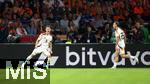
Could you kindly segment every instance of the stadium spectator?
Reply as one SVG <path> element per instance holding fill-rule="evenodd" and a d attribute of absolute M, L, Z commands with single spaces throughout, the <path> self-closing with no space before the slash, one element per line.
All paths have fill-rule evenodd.
<path fill-rule="evenodd" d="M 7 39 L 9 43 L 18 43 L 19 41 L 19 36 L 17 35 L 15 30 L 11 30 L 10 32 L 9 30 L 9 34 L 7 38 Z"/>
<path fill-rule="evenodd" d="M 62 29 L 63 32 L 66 33 L 68 29 L 69 20 L 68 20 L 66 15 L 64 15 L 62 19 L 60 21 L 60 25 Z"/>
<path fill-rule="evenodd" d="M 61 28 L 58 20 L 57 20 L 53 23 L 53 27 L 55 34 L 59 34 L 57 35 L 63 34 L 63 32 Z"/>
<path fill-rule="evenodd" d="M 31 20 L 35 25 L 35 28 L 37 28 L 37 31 L 40 32 L 41 31 L 40 26 L 41 25 L 40 22 L 41 21 L 40 17 L 38 13 L 35 13 Z"/>
<path fill-rule="evenodd" d="M 144 26 L 139 29 L 142 29 L 144 34 L 144 42 L 148 42 L 150 41 L 146 40 L 150 36 L 148 32 L 149 31 L 149 26 L 145 26 L 145 24 L 149 25 L 150 19 L 149 21 L 150 9 L 150 0 L 0 0 L 0 18 L 3 19 L 3 26 L 1 26 L 1 34 L 0 39 L 1 37 L 1 42 L 6 42 L 7 37 L 9 33 L 8 32 L 12 31 L 11 28 L 16 30 L 16 27 L 9 27 L 8 25 L 10 22 L 14 24 L 17 22 L 21 23 L 23 26 L 27 31 L 27 35 L 31 35 L 31 34 L 35 35 L 40 33 L 46 25 L 51 25 L 54 30 L 54 34 L 57 35 L 62 34 L 67 35 L 68 29 L 70 25 L 74 25 L 75 29 L 77 30 L 78 36 L 80 36 L 86 33 L 85 31 L 87 30 L 87 26 L 91 26 L 92 30 L 93 31 L 95 36 L 97 33 L 94 32 L 99 32 L 102 36 L 96 36 L 100 38 L 98 39 L 103 39 L 103 37 L 109 37 L 108 30 L 106 29 L 108 24 L 111 25 L 113 21 L 119 21 L 121 28 L 123 25 L 127 25 L 123 28 L 128 32 L 126 34 L 130 41 L 130 31 L 134 32 L 135 33 L 137 29 L 134 24 L 137 20 L 138 21 Z M 100 43 L 104 43 L 109 41 L 103 41 Z M 33 23 L 33 24 L 31 29 L 31 23 Z M 135 27 L 132 29 L 133 25 Z M 99 29 L 103 29 L 101 30 L 99 31 Z M 111 40 L 111 38 L 108 39 Z"/>
<path fill-rule="evenodd" d="M 37 28 L 35 27 L 35 23 L 32 21 L 31 21 L 29 26 L 26 28 L 28 35 L 36 35 L 37 33 Z"/>
<path fill-rule="evenodd" d="M 133 8 L 135 9 L 133 9 L 135 14 L 139 15 L 143 14 L 143 8 L 144 7 L 140 6 L 140 4 L 138 4 Z"/>
<path fill-rule="evenodd" d="M 149 39 L 150 32 L 149 34 L 148 28 L 147 28 L 143 25 L 141 23 L 141 30 L 143 31 L 144 37 L 144 43 L 149 43 L 150 41 L 150 37 Z"/>
<path fill-rule="evenodd" d="M 8 29 L 6 28 L 6 24 L 5 24 L 3 19 L 0 19 L 0 43 L 4 43 L 7 42 Z"/>
<path fill-rule="evenodd" d="M 132 35 L 131 39 L 132 43 L 144 43 L 144 35 L 142 29 L 141 31 L 141 26 L 139 22 L 137 22 L 136 21 L 135 26 L 132 27 Z"/>
<path fill-rule="evenodd" d="M 28 14 L 26 15 L 32 16 L 33 12 L 31 8 L 29 7 L 29 3 L 26 3 L 24 7 L 23 7 L 21 11 L 21 15 Z"/>
<path fill-rule="evenodd" d="M 73 15 L 73 22 L 76 28 L 79 29 L 79 22 L 81 18 L 82 14 L 81 13 L 76 17 L 77 16 Z"/>
<path fill-rule="evenodd" d="M 18 23 L 16 30 L 17 35 L 22 36 L 28 35 L 27 34 L 27 32 L 21 23 Z"/>
<path fill-rule="evenodd" d="M 96 43 L 97 42 L 95 34 L 92 32 L 92 29 L 89 25 L 87 28 L 87 32 L 86 33 L 82 35 L 81 39 L 81 43 Z"/>
<path fill-rule="evenodd" d="M 51 24 L 50 21 L 49 21 L 46 13 L 42 13 L 42 26 L 46 26 Z"/>
<path fill-rule="evenodd" d="M 97 15 L 95 20 L 95 24 L 94 25 L 96 29 L 103 29 L 104 28 L 104 24 L 105 22 L 103 16 L 104 15 Z"/>
<path fill-rule="evenodd" d="M 68 29 L 67 36 L 68 40 L 69 40 L 73 43 L 79 42 L 78 41 L 78 34 L 76 29 L 74 25 L 70 25 Z"/>

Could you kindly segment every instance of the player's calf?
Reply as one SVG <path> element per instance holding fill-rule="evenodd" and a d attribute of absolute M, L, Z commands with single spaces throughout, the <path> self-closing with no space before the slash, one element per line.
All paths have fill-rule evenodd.
<path fill-rule="evenodd" d="M 124 58 L 128 58 L 136 60 L 137 64 L 139 62 L 138 58 L 136 56 L 132 56 L 128 54 L 122 54 L 121 57 Z"/>

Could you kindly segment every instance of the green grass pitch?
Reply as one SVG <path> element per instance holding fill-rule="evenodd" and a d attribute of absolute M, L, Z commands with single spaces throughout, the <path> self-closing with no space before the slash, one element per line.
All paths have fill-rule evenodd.
<path fill-rule="evenodd" d="M 50 75 L 50 79 L 49 77 L 43 80 L 36 80 L 33 78 L 32 78 L 29 80 L 26 79 L 22 80 L 21 79 L 13 80 L 12 79 L 6 80 L 5 77 L 6 73 L 4 69 L 0 69 L 0 84 L 150 84 L 150 68 L 119 68 L 115 69 L 103 68 L 99 68 L 95 69 L 95 68 L 86 69 L 84 68 L 80 69 L 76 69 L 72 68 L 73 69 L 65 68 L 61 68 L 55 69 L 57 68 L 52 68 L 48 70 L 48 74 Z"/>
<path fill-rule="evenodd" d="M 97 69 L 51 69 L 50 72 L 51 76 L 50 74 L 50 80 L 51 78 L 50 84 L 150 84 L 150 68 L 144 69 L 146 68 L 134 68 L 136 69 L 130 68 L 121 68 L 120 70 L 120 68 L 113 70 L 115 69 L 108 69 L 99 68 Z"/>
<path fill-rule="evenodd" d="M 44 75 L 42 73 L 32 69 L 30 71 L 30 78 L 32 79 L 27 79 L 27 70 L 25 69 L 24 75 L 25 73 L 24 78 L 25 79 L 21 79 L 21 75 L 19 71 L 19 75 L 17 79 L 13 79 L 11 75 L 9 75 L 10 77 L 10 79 L 6 79 L 6 69 L 0 69 L 0 84 L 50 84 L 50 70 L 46 70 L 47 74 L 46 78 L 44 79 L 35 79 L 33 76 L 33 72 L 37 72 L 35 73 L 39 76 L 40 76 Z"/>

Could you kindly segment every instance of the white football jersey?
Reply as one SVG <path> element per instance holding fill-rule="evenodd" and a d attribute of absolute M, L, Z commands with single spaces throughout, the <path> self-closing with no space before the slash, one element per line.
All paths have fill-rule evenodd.
<path fill-rule="evenodd" d="M 125 46 L 125 34 L 123 30 L 119 28 L 116 30 L 115 31 L 115 35 L 116 39 L 118 36 L 119 38 L 118 46 L 122 48 L 126 47 Z"/>
<path fill-rule="evenodd" d="M 50 35 L 42 34 L 39 36 L 40 40 L 38 44 L 38 45 L 43 46 L 44 46 L 48 47 L 50 42 L 52 41 L 52 36 Z"/>

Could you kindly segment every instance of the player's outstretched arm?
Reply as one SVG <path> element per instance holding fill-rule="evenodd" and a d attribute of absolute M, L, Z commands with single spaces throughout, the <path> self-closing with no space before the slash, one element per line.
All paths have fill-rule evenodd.
<path fill-rule="evenodd" d="M 40 46 L 39 41 L 41 40 L 42 34 L 40 34 L 36 41 L 35 46 L 35 48 L 39 46 Z"/>

